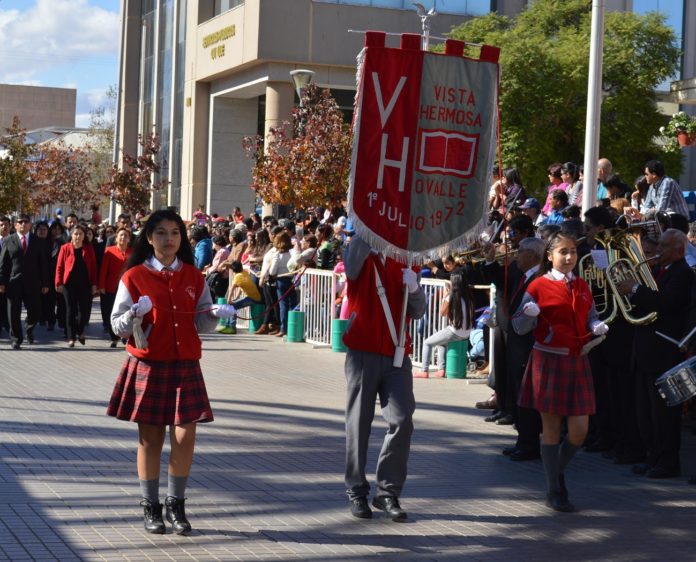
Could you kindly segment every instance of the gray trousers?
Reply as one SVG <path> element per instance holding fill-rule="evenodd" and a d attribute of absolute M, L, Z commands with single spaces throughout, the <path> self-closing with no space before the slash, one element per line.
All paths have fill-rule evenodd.
<path fill-rule="evenodd" d="M 376 473 L 376 497 L 389 496 L 399 497 L 407 475 L 407 464 L 413 427 L 412 417 L 415 410 L 415 399 L 413 393 L 412 365 L 409 358 L 405 357 L 401 368 L 392 367 L 393 358 L 377 354 L 348 349 L 346 357 L 345 372 L 347 383 L 346 427 L 346 462 L 345 481 L 349 498 L 366 497 L 371 489 L 365 475 L 368 445 L 375 412 L 375 400 L 379 396 L 383 417 L 389 426 L 378 459 Z"/>
<path fill-rule="evenodd" d="M 451 342 L 458 341 L 465 339 L 455 334 L 455 333 L 447 327 L 429 336 L 423 343 L 422 352 L 422 371 L 428 372 L 431 358 L 432 348 L 437 346 L 438 350 L 437 364 L 439 370 L 444 370 L 447 350 L 446 345 Z"/>

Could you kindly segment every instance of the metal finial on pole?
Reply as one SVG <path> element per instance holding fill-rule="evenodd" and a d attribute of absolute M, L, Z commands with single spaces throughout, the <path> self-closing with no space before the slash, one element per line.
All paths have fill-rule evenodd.
<path fill-rule="evenodd" d="M 429 48 L 430 32 L 430 20 L 437 15 L 433 6 L 428 12 L 422 4 L 415 2 L 413 4 L 417 10 L 417 15 L 421 18 L 422 32 L 422 50 L 426 52 Z"/>

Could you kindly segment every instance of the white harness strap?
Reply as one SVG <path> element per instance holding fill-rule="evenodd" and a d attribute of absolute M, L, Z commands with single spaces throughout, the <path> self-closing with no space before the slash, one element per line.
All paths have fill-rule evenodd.
<path fill-rule="evenodd" d="M 388 326 L 391 337 L 395 347 L 399 346 L 394 320 L 386 296 L 386 292 L 382 284 L 378 269 L 377 270 L 376 264 L 373 263 L 375 274 L 376 290 L 381 303 Z"/>

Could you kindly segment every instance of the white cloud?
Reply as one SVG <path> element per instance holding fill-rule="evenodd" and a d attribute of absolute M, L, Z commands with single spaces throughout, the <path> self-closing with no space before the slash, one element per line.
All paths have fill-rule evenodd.
<path fill-rule="evenodd" d="M 75 126 L 79 128 L 89 128 L 90 124 L 91 114 L 89 113 L 76 113 Z"/>
<path fill-rule="evenodd" d="M 91 5 L 89 0 L 37 0 L 35 5 L 23 12 L 16 10 L 2 10 L 0 6 L 0 82 L 13 82 L 31 80 L 43 72 L 64 64 L 71 65 L 94 56 L 115 56 L 118 50 L 119 38 L 119 14 Z"/>

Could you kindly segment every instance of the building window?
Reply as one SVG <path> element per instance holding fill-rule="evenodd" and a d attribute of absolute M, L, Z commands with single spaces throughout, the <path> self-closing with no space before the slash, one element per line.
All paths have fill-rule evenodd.
<path fill-rule="evenodd" d="M 445 14 L 468 15 L 472 16 L 488 14 L 491 10 L 491 0 L 431 0 L 426 7 L 434 6 L 436 12 Z M 400 9 L 414 11 L 414 8 L 411 0 L 313 0 L 316 2 L 320 2 L 336 4 L 343 4 L 367 6 L 371 7 Z"/>
<path fill-rule="evenodd" d="M 219 15 L 237 6 L 244 4 L 244 0 L 215 0 L 214 13 L 215 16 Z"/>

